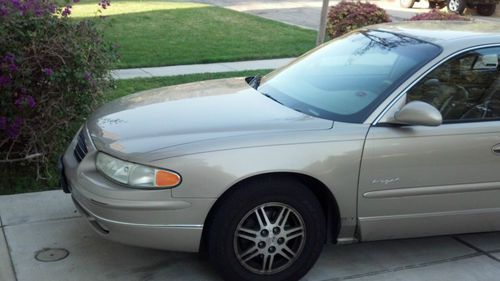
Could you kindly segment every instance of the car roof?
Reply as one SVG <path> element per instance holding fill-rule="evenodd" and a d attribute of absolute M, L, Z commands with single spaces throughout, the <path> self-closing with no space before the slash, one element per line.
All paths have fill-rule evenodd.
<path fill-rule="evenodd" d="M 404 35 L 439 45 L 446 48 L 450 46 L 464 48 L 479 45 L 500 43 L 500 23 L 484 22 L 472 20 L 470 21 L 405 21 L 388 23 L 370 26 L 366 29 L 385 31 Z"/>

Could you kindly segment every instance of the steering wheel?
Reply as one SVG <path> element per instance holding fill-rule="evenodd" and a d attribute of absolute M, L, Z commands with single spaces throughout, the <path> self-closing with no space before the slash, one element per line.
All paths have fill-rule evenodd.
<path fill-rule="evenodd" d="M 467 107 L 467 101 L 469 100 L 470 94 L 467 89 L 462 86 L 458 85 L 453 85 L 456 92 L 450 95 L 443 103 L 439 109 L 444 119 L 456 119 L 452 116 L 459 114 L 460 118 L 463 114 L 462 113 Z"/>
<path fill-rule="evenodd" d="M 489 113 L 500 112 L 500 100 L 488 100 L 481 104 L 475 105 L 475 106 L 471 108 L 461 116 L 461 119 L 484 119 L 488 117 L 498 117 L 498 114 L 493 114 L 492 116 L 488 116 Z M 499 110 L 494 110 L 497 109 Z"/>

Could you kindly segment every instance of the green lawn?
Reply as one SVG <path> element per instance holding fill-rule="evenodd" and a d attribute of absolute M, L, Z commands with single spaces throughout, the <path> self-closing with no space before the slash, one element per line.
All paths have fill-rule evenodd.
<path fill-rule="evenodd" d="M 78 19 L 101 15 L 106 16 L 104 26 L 104 33 L 106 38 L 118 44 L 121 59 L 114 67 L 119 68 L 127 68 L 217 62 L 286 57 L 297 56 L 314 47 L 315 37 L 314 31 L 301 28 L 222 8 L 193 3 L 155 1 L 157 0 L 138 1 L 113 0 L 112 5 L 101 13 L 95 12 L 99 9 L 95 0 L 83 0 L 74 6 L 72 18 Z"/>
<path fill-rule="evenodd" d="M 56 162 L 58 155 L 62 154 L 65 147 L 70 141 L 73 136 L 81 125 L 76 123 L 71 125 L 73 129 L 66 132 L 64 144 L 59 152 L 51 156 L 54 162 L 51 169 L 48 172 L 51 178 L 44 180 L 38 180 L 23 175 L 35 175 L 36 173 L 34 165 L 29 163 L 7 164 L 0 164 L 0 195 L 47 190 L 57 188 L 59 176 L 55 161 Z M 169 77 L 146 78 L 123 80 L 116 80 L 114 89 L 109 90 L 105 95 L 105 100 L 108 101 L 140 91 L 161 87 L 204 80 L 257 75 L 264 75 L 271 70 L 260 70 L 258 71 L 228 72 L 222 73 L 185 75 Z"/>

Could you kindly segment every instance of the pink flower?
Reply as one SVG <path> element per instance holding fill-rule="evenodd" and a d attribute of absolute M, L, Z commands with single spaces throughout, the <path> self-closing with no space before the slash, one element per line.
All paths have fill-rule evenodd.
<path fill-rule="evenodd" d="M 63 17 L 67 17 L 71 14 L 71 10 L 72 6 L 69 5 L 65 7 L 61 13 L 61 14 Z"/>
<path fill-rule="evenodd" d="M 25 106 L 27 106 L 30 108 L 34 108 L 36 104 L 35 100 L 34 99 L 31 95 L 20 95 L 15 101 L 14 103 L 16 107 L 20 109 Z"/>
<path fill-rule="evenodd" d="M 0 87 L 5 86 L 11 83 L 11 78 L 8 76 L 4 75 L 0 75 Z"/>
<path fill-rule="evenodd" d="M 43 68 L 42 71 L 42 73 L 49 77 L 53 75 L 53 70 L 50 68 Z"/>

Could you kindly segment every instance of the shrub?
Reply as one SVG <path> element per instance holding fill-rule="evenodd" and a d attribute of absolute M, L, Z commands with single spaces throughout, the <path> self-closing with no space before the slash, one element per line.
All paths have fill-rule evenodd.
<path fill-rule="evenodd" d="M 327 31 L 330 37 L 334 38 L 356 29 L 369 25 L 387 22 L 390 22 L 390 18 L 384 9 L 380 8 L 374 4 L 358 2 L 349 2 L 343 1 L 338 4 L 330 8 L 328 15 Z"/>
<path fill-rule="evenodd" d="M 438 10 L 434 9 L 430 11 L 425 13 L 418 14 L 409 19 L 410 21 L 431 20 L 461 20 L 466 21 L 470 20 L 470 18 L 462 16 L 452 13 L 442 12 Z"/>
<path fill-rule="evenodd" d="M 80 116 L 86 116 L 100 100 L 103 90 L 110 84 L 109 67 L 116 57 L 113 47 L 104 41 L 95 21 L 76 21 L 67 19 L 71 12 L 71 5 L 59 6 L 51 0 L 0 0 L 0 66 L 0 164 L 8 169 L 17 169 L 19 162 L 29 161 L 30 167 L 37 166 L 36 174 L 24 174 L 25 177 L 44 178 L 50 162 L 54 165 L 57 154 L 68 141 L 64 132 L 73 126 Z M 110 3 L 101 1 L 99 5 L 106 6 Z"/>

